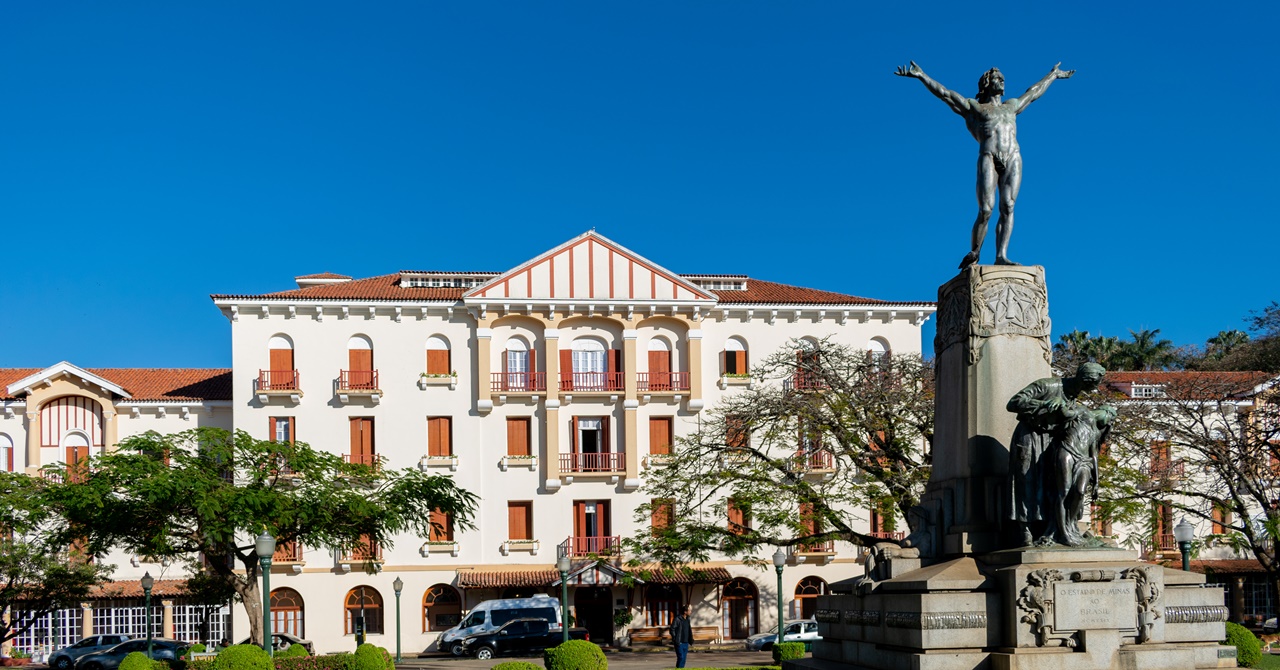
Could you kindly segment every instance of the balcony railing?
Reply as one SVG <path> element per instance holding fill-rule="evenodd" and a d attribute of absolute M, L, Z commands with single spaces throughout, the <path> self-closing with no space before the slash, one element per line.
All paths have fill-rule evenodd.
<path fill-rule="evenodd" d="M 343 391 L 357 391 L 366 390 L 371 391 L 380 389 L 377 370 L 341 370 L 338 383 L 338 390 Z"/>
<path fill-rule="evenodd" d="M 546 372 L 496 372 L 491 374 L 491 391 L 496 392 L 542 392 L 546 390 Z"/>
<path fill-rule="evenodd" d="M 557 556 L 581 557 L 590 555 L 605 556 L 615 556 L 620 554 L 620 536 L 571 536 L 557 546 Z"/>
<path fill-rule="evenodd" d="M 376 454 L 343 454 L 343 461 L 350 464 L 357 464 L 369 466 L 375 469 L 379 469 L 381 464 L 381 457 Z"/>
<path fill-rule="evenodd" d="M 906 538 L 906 533 L 902 531 L 877 531 L 866 534 L 875 538 L 887 540 L 901 541 Z"/>
<path fill-rule="evenodd" d="M 1164 552 L 1172 552 L 1179 551 L 1179 547 L 1173 534 L 1157 534 L 1155 544 L 1159 551 Z"/>
<path fill-rule="evenodd" d="M 821 390 L 827 388 L 827 383 L 821 376 L 813 372 L 802 372 L 795 372 L 790 379 L 784 380 L 784 390 L 789 391 L 802 391 Z"/>
<path fill-rule="evenodd" d="M 834 553 L 834 540 L 827 540 L 800 545 L 794 545 L 793 550 L 794 554 Z"/>
<path fill-rule="evenodd" d="M 689 372 L 643 372 L 637 374 L 638 392 L 669 392 L 690 391 L 690 381 Z"/>
<path fill-rule="evenodd" d="M 1154 461 L 1146 465 L 1143 469 L 1143 473 L 1153 482 L 1169 482 L 1180 479 L 1184 476 L 1185 470 L 1185 464 L 1183 460 L 1167 461 Z"/>
<path fill-rule="evenodd" d="M 257 391 L 297 391 L 300 387 L 300 373 L 296 370 L 260 370 L 257 385 Z"/>
<path fill-rule="evenodd" d="M 625 470 L 625 452 L 610 452 L 606 453 L 560 453 L 560 472 L 620 472 Z"/>
<path fill-rule="evenodd" d="M 275 553 L 273 554 L 272 561 L 276 563 L 295 563 L 303 561 L 303 552 L 300 544 L 295 541 L 277 545 Z"/>
<path fill-rule="evenodd" d="M 560 377 L 560 391 L 621 391 L 624 387 L 624 374 L 619 372 L 561 372 Z"/>
<path fill-rule="evenodd" d="M 353 549 L 345 552 L 342 558 L 343 562 L 354 562 L 383 561 L 383 556 L 382 549 L 376 542 L 368 542 L 359 545 Z"/>
<path fill-rule="evenodd" d="M 795 461 L 795 466 L 797 470 L 807 471 L 808 470 L 829 470 L 834 469 L 834 455 L 826 450 L 816 449 L 802 448 L 796 452 Z"/>

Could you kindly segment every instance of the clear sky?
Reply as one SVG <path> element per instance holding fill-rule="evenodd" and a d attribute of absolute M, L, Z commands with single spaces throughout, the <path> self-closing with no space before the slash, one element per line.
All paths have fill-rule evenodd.
<path fill-rule="evenodd" d="M 1280 98 L 1276 75 L 1278 3 L 821 2 L 815 1 L 467 2 L 25 2 L 0 7 L 0 212 L 4 271 L 0 366 L 223 366 L 230 364 L 229 326 L 207 295 L 291 289 L 294 275 L 331 271 L 362 277 L 408 269 L 501 271 L 591 228 L 677 272 L 732 273 L 892 300 L 932 300 L 966 250 L 973 217 L 976 144 L 957 117 L 915 81 L 891 75 L 911 58 L 942 83 L 972 97 L 981 72 L 998 65 L 1015 96 L 1060 62 L 1077 76 L 1057 83 L 1018 120 L 1025 170 L 1011 258 L 1046 266 L 1055 336 L 1074 327 L 1116 336 L 1138 327 L 1157 328 L 1180 344 L 1200 342 L 1274 300 Z"/>

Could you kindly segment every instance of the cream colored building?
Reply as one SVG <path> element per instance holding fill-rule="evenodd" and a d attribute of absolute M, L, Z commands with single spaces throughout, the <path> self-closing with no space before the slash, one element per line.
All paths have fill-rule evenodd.
<path fill-rule="evenodd" d="M 505 272 L 404 271 L 360 280 L 328 273 L 298 277 L 296 289 L 252 295 L 214 295 L 213 301 L 231 323 L 230 410 L 201 415 L 193 405 L 185 415 L 197 421 L 223 419 L 259 438 L 295 439 L 358 460 L 447 474 L 481 498 L 474 531 L 448 531 L 432 538 L 404 537 L 364 555 L 343 556 L 327 547 L 301 547 L 278 552 L 272 576 L 274 626 L 313 640 L 319 652 L 353 648 L 352 613 L 363 605 L 372 643 L 395 646 L 395 578 L 404 580 L 400 609 L 404 652 L 434 651 L 437 636 L 479 601 L 506 596 L 559 592 L 558 552 L 574 558 L 569 593 L 575 615 L 596 642 L 625 641 L 629 630 L 662 626 L 680 603 L 692 604 L 694 623 L 728 640 L 768 630 L 776 623 L 776 575 L 726 560 L 713 562 L 694 578 L 622 586 L 617 562 L 588 560 L 587 555 L 613 554 L 619 540 L 642 529 L 632 513 L 645 499 L 643 480 L 675 438 L 694 430 L 701 413 L 746 387 L 751 362 L 802 338 L 824 338 L 876 352 L 920 353 L 922 324 L 935 312 L 932 302 L 897 303 L 791 286 L 741 275 L 678 275 L 590 231 Z M 790 617 L 807 613 L 826 584 L 863 573 L 856 546 L 837 542 L 831 549 L 791 555 L 782 586 Z M 236 639 L 248 631 L 242 607 L 232 608 Z M 615 631 L 612 620 L 621 609 L 631 613 L 633 622 Z M 170 431 L 176 411 L 168 406 L 156 429 Z M 371 558 L 378 572 L 364 571 Z"/>

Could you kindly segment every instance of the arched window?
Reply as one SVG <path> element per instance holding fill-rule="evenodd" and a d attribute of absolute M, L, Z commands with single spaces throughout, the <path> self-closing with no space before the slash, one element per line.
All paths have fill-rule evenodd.
<path fill-rule="evenodd" d="M 373 348 L 371 340 L 365 335 L 355 335 L 348 340 L 349 368 L 347 372 L 346 388 L 353 389 L 373 389 L 377 388 L 373 356 Z"/>
<path fill-rule="evenodd" d="M 435 335 L 428 338 L 426 342 L 427 362 L 426 373 L 430 375 L 448 375 L 452 372 L 450 356 L 450 347 L 447 339 L 439 335 Z"/>
<path fill-rule="evenodd" d="M 424 593 L 423 602 L 423 632 L 447 630 L 461 621 L 462 601 L 458 591 L 451 586 L 444 584 L 435 584 Z"/>
<path fill-rule="evenodd" d="M 14 446 L 12 438 L 6 434 L 0 433 L 0 470 L 11 472 L 14 470 Z"/>
<path fill-rule="evenodd" d="M 571 351 L 561 351 L 561 371 L 571 371 L 571 376 L 567 383 L 562 378 L 562 390 L 574 390 L 595 391 L 618 390 L 622 389 L 621 370 L 621 351 L 607 349 L 604 342 L 594 337 L 581 337 L 573 342 Z"/>
<path fill-rule="evenodd" d="M 362 615 L 365 623 L 365 633 L 371 635 L 378 635 L 383 634 L 383 600 L 377 589 L 369 586 L 358 586 L 347 593 L 345 600 L 345 634 L 354 635 L 356 631 L 356 623 Z"/>
<path fill-rule="evenodd" d="M 816 597 L 827 593 L 827 583 L 822 579 L 816 576 L 810 576 L 801 580 L 797 585 L 795 591 L 795 599 L 792 604 L 791 613 L 792 618 L 810 618 L 814 616 L 817 608 Z"/>
<path fill-rule="evenodd" d="M 725 584 L 722 594 L 722 636 L 726 639 L 744 639 L 756 634 L 758 623 L 757 609 L 758 591 L 753 581 L 743 578 L 736 578 Z"/>
<path fill-rule="evenodd" d="M 671 585 L 651 585 L 646 589 L 645 598 L 646 626 L 654 627 L 655 626 L 668 627 L 680 609 L 682 602 L 680 591 L 678 587 Z"/>
<path fill-rule="evenodd" d="M 648 371 L 641 381 L 644 389 L 652 391 L 667 391 L 673 388 L 673 379 L 674 363 L 671 345 L 665 337 L 655 336 L 649 340 L 647 347 L 648 351 Z"/>
<path fill-rule="evenodd" d="M 794 388 L 798 390 L 814 389 L 821 388 L 825 385 L 820 368 L 820 353 L 817 341 L 807 337 L 799 340 L 799 350 L 797 354 L 797 364 L 795 374 L 792 381 Z"/>
<path fill-rule="evenodd" d="M 869 340 L 867 347 L 869 359 L 874 364 L 878 366 L 884 358 L 890 354 L 890 350 L 888 342 L 884 339 L 880 337 L 874 337 Z"/>
<path fill-rule="evenodd" d="M 267 369 L 260 372 L 259 383 L 259 390 L 285 390 L 298 388 L 294 357 L 294 346 L 290 337 L 284 334 L 275 334 L 268 341 L 269 357 Z"/>
<path fill-rule="evenodd" d="M 276 633 L 284 633 L 300 638 L 305 638 L 304 614 L 304 601 L 298 592 L 290 588 L 280 588 L 272 591 L 270 597 L 272 631 Z"/>
<path fill-rule="evenodd" d="M 525 390 L 533 388 L 531 384 L 531 374 L 534 370 L 535 364 L 529 345 L 523 337 L 513 336 L 507 340 L 506 347 L 502 361 L 503 385 L 504 390 Z"/>
<path fill-rule="evenodd" d="M 747 365 L 747 350 L 745 342 L 740 338 L 735 336 L 730 338 L 726 341 L 721 363 L 722 373 L 729 376 L 743 376 L 749 373 Z"/>

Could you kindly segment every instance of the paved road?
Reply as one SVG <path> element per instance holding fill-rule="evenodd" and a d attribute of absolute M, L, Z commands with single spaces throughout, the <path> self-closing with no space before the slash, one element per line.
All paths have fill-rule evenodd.
<path fill-rule="evenodd" d="M 772 665 L 772 655 L 766 652 L 729 651 L 723 652 L 702 652 L 690 651 L 687 664 L 689 668 L 717 668 Z M 407 658 L 396 667 L 407 670 L 433 669 L 438 670 L 486 670 L 506 660 L 530 660 L 541 667 L 541 658 L 513 659 L 504 658 L 482 661 L 471 658 L 457 658 L 441 656 L 432 656 L 414 659 Z M 663 670 L 675 667 L 675 651 L 661 652 L 609 652 L 608 659 L 610 670 Z"/>

